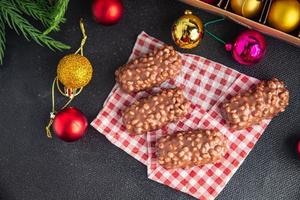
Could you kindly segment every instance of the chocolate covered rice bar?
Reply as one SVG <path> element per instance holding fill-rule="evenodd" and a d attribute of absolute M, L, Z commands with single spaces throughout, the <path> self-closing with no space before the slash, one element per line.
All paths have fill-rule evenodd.
<path fill-rule="evenodd" d="M 135 102 L 124 110 L 123 115 L 123 122 L 126 128 L 130 133 L 139 134 L 143 134 L 148 132 L 154 130 L 161 128 L 171 122 L 174 122 L 179 120 L 188 114 L 190 104 L 184 96 L 182 89 L 165 89 L 158 93 L 139 100 Z"/>
<path fill-rule="evenodd" d="M 116 80 L 122 89 L 124 91 L 128 93 L 141 91 L 149 89 L 153 87 L 158 86 L 165 81 L 169 79 L 175 78 L 180 72 L 182 68 L 182 61 L 180 55 L 176 52 L 172 46 L 164 46 L 156 50 L 139 58 L 135 59 L 116 70 L 115 74 L 116 76 Z"/>
<path fill-rule="evenodd" d="M 227 139 L 219 132 L 215 130 L 192 130 L 194 131 L 181 132 L 177 132 L 173 134 L 162 137 L 156 143 L 158 163 L 162 166 L 167 169 L 184 168 L 184 169 L 189 168 L 195 166 L 200 166 L 211 163 L 216 163 L 221 161 L 227 151 Z"/>
<path fill-rule="evenodd" d="M 223 103 L 222 108 L 222 113 L 231 128 L 238 130 L 246 128 L 259 123 L 264 119 L 270 119 L 277 115 L 281 112 L 283 112 L 288 105 L 289 101 L 289 93 L 285 86 L 283 82 L 275 78 L 268 81 L 263 81 L 258 84 L 255 88 L 248 91 L 244 93 L 238 94 Z"/>

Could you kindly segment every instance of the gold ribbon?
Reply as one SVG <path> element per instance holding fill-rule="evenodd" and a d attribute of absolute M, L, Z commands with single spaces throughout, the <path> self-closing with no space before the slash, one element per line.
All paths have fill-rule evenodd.
<path fill-rule="evenodd" d="M 80 54 L 83 55 L 83 48 L 86 42 L 87 38 L 87 37 L 84 26 L 82 17 L 80 20 L 80 27 L 82 34 L 82 40 L 80 46 L 76 52 L 74 53 L 77 54 L 79 53 L 80 50 Z"/>

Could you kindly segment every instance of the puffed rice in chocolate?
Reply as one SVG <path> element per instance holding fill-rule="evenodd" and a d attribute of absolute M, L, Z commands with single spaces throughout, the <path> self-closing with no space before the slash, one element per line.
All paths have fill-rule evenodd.
<path fill-rule="evenodd" d="M 285 87 L 284 83 L 275 78 L 268 81 L 262 81 L 253 89 L 244 93 L 238 94 L 223 103 L 222 108 L 222 113 L 229 125 L 232 129 L 237 130 L 243 129 L 259 123 L 264 119 L 270 119 L 277 115 L 281 112 L 283 112 L 288 105 L 289 101 L 289 91 Z"/>
<path fill-rule="evenodd" d="M 184 96 L 182 89 L 165 89 L 159 93 L 141 99 L 135 102 L 124 110 L 123 115 L 123 122 L 126 128 L 130 133 L 139 134 L 143 134 L 149 131 L 155 130 L 161 128 L 167 124 L 171 122 L 177 121 L 187 115 L 189 110 L 190 104 Z"/>
<path fill-rule="evenodd" d="M 180 132 L 165 136 L 159 139 L 156 144 L 157 150 L 158 163 L 162 166 L 167 169 L 182 168 L 186 169 L 195 166 L 200 166 L 211 163 L 216 163 L 221 161 L 227 151 L 227 140 L 219 131 L 213 130 L 192 130 L 194 131 Z"/>
<path fill-rule="evenodd" d="M 169 79 L 175 78 L 180 72 L 182 68 L 182 61 L 180 55 L 176 52 L 172 46 L 164 46 L 159 49 L 154 50 L 154 51 L 139 58 L 135 59 L 116 70 L 115 74 L 116 76 L 116 80 L 124 91 L 128 93 L 141 91 L 149 89 L 153 87 L 158 86 L 165 81 Z"/>

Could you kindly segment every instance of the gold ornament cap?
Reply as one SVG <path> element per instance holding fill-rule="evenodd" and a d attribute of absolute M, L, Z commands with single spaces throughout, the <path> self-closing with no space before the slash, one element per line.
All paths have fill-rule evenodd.
<path fill-rule="evenodd" d="M 58 65 L 57 68 L 57 75 L 58 79 L 66 88 L 73 89 L 77 89 L 86 86 L 90 81 L 92 77 L 93 70 L 92 66 L 90 62 L 85 56 L 78 54 L 71 54 L 65 56 L 60 60 Z"/>
<path fill-rule="evenodd" d="M 267 20 L 270 26 L 271 26 L 277 29 L 288 33 L 293 31 L 299 27 L 300 23 L 300 4 L 298 0 L 274 0 L 272 4 L 269 12 Z"/>
<path fill-rule="evenodd" d="M 203 25 L 203 24 L 199 17 L 193 15 L 191 11 L 190 10 L 186 10 L 183 16 L 182 16 L 177 20 L 174 23 L 172 27 L 172 37 L 174 41 L 180 48 L 189 49 L 196 48 L 194 47 L 198 46 L 203 37 L 204 32 Z"/>

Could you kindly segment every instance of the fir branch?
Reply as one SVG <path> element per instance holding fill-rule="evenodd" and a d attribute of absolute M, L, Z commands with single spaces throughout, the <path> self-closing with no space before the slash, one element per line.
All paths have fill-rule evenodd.
<path fill-rule="evenodd" d="M 49 27 L 51 22 L 50 18 L 48 16 L 49 14 L 46 8 L 31 0 L 13 0 L 14 2 L 22 12 L 28 15 L 33 17 L 33 18 L 42 22 L 42 23 L 45 27 Z M 45 0 L 44 1 L 45 3 Z"/>
<path fill-rule="evenodd" d="M 44 0 L 35 0 L 34 2 L 39 6 L 44 9 L 49 10 L 50 5 L 49 2 L 50 1 Z"/>
<path fill-rule="evenodd" d="M 1 0 L 0 3 L 0 13 L 2 13 L 3 19 L 6 21 L 10 28 L 14 29 L 18 34 L 20 30 L 21 32 L 28 41 L 29 37 L 42 46 L 45 45 L 51 49 L 53 50 L 58 49 L 58 50 L 69 49 L 70 47 L 60 42 L 55 40 L 48 36 L 43 34 L 39 30 L 34 27 L 24 18 L 20 15 L 20 13 L 16 7 L 8 0 Z"/>
<path fill-rule="evenodd" d="M 5 33 L 5 24 L 1 16 L 0 17 L 0 65 L 4 64 L 3 63 L 4 54 L 5 48 L 5 40 L 6 42 Z"/>
<path fill-rule="evenodd" d="M 49 34 L 52 30 L 57 31 L 59 30 L 59 24 L 65 22 L 65 20 L 64 16 L 68 6 L 69 0 L 57 0 L 55 4 L 51 9 L 51 23 L 50 27 L 46 30 L 44 32 L 45 35 Z"/>

